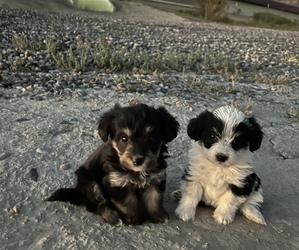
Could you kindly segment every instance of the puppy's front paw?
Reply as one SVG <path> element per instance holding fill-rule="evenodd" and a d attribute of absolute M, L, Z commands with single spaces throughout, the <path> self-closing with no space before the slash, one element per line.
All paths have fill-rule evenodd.
<path fill-rule="evenodd" d="M 233 222 L 234 220 L 235 215 L 234 214 L 224 213 L 221 212 L 216 209 L 213 215 L 213 217 L 218 224 L 228 225 L 229 224 Z"/>
<path fill-rule="evenodd" d="M 124 223 L 124 224 L 129 225 L 139 225 L 143 223 L 144 219 L 144 217 L 141 217 L 136 214 L 131 215 L 133 214 L 128 215 L 129 214 L 125 215 L 122 215 L 122 219 Z"/>
<path fill-rule="evenodd" d="M 101 209 L 100 215 L 104 221 L 112 225 L 119 226 L 121 226 L 123 223 L 120 216 L 119 216 L 118 212 L 110 208 L 106 207 L 103 209 Z"/>
<path fill-rule="evenodd" d="M 195 210 L 179 205 L 175 211 L 176 212 L 174 212 L 176 216 L 180 219 L 184 221 L 193 221 L 195 217 Z"/>
<path fill-rule="evenodd" d="M 176 190 L 171 193 L 171 198 L 175 200 L 181 200 L 182 194 L 180 189 Z"/>
<path fill-rule="evenodd" d="M 100 189 L 99 185 L 95 182 L 91 185 L 91 186 L 93 194 L 94 194 L 94 197 L 96 201 L 101 203 L 104 202 L 104 198 Z"/>
<path fill-rule="evenodd" d="M 112 225 L 119 226 L 123 225 L 123 223 L 120 217 L 116 211 L 114 211 L 110 216 L 105 218 L 105 219 L 103 218 L 106 222 Z"/>

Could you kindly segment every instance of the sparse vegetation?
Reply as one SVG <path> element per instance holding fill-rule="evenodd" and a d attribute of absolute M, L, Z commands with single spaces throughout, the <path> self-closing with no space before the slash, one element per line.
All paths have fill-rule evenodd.
<path fill-rule="evenodd" d="M 46 43 L 46 49 L 48 50 L 58 66 L 62 67 L 67 70 L 69 71 L 76 72 L 84 71 L 87 64 L 88 58 L 88 53 L 90 48 L 90 44 L 88 42 L 84 42 L 79 38 L 77 39 L 75 44 L 74 45 L 70 45 L 68 50 L 67 52 L 63 51 L 57 51 L 56 44 L 53 38 L 54 37 L 48 37 L 46 40 L 45 45 Z"/>
<path fill-rule="evenodd" d="M 93 49 L 89 43 L 83 43 L 82 41 L 78 41 L 76 46 L 72 46 L 66 51 L 57 53 L 55 41 L 51 38 L 46 39 L 46 40 L 46 48 L 51 54 L 57 65 L 67 70 L 76 72 L 85 70 L 87 62 L 91 62 L 101 70 L 112 72 L 113 71 L 123 71 L 146 72 L 175 70 L 179 72 L 190 71 L 200 71 L 205 70 L 210 72 L 227 74 L 227 72 L 235 72 L 234 64 L 224 56 L 211 53 L 207 55 L 203 55 L 200 51 L 195 51 L 191 53 L 180 52 L 175 49 L 171 49 L 163 51 L 157 49 L 155 53 L 149 54 L 144 54 L 137 48 L 131 48 L 133 49 L 115 47 L 110 44 L 104 39 L 100 39 Z"/>
<path fill-rule="evenodd" d="M 265 74 L 260 73 L 258 74 L 253 74 L 249 76 L 248 77 L 247 79 L 252 82 L 263 83 L 263 84 L 272 85 L 285 85 L 294 83 L 294 82 L 299 80 L 299 77 L 290 77 L 284 74 L 285 75 L 277 75 L 273 74 L 271 77 L 269 74 L 265 75 Z"/>
<path fill-rule="evenodd" d="M 249 116 L 252 115 L 252 110 L 254 105 L 254 101 L 250 98 L 249 99 L 240 101 L 235 101 L 231 103 L 231 106 L 238 109 L 244 113 L 244 114 Z"/>
<path fill-rule="evenodd" d="M 179 9 L 175 12 L 177 13 L 184 16 L 194 17 L 198 18 L 199 17 L 199 13 L 198 9 L 194 8 L 195 9 Z"/>
<path fill-rule="evenodd" d="M 260 13 L 255 13 L 252 18 L 248 22 L 242 21 L 237 21 L 230 18 L 226 15 L 220 17 L 215 19 L 214 20 L 218 22 L 221 22 L 229 24 L 236 24 L 244 26 L 244 25 L 249 26 L 267 28 L 284 28 L 287 30 L 293 29 L 297 27 L 298 29 L 298 24 L 284 17 L 268 12 L 258 12 Z"/>
<path fill-rule="evenodd" d="M 28 41 L 25 35 L 21 35 L 12 37 L 12 44 L 25 55 L 28 51 L 47 50 L 53 59 L 53 65 L 60 67 L 67 71 L 74 72 L 83 72 L 92 69 L 108 72 L 123 71 L 139 73 L 148 73 L 157 72 L 157 74 L 170 71 L 202 73 L 207 74 L 219 74 L 232 84 L 231 90 L 234 91 L 236 83 L 241 76 L 245 76 L 249 81 L 274 85 L 288 84 L 298 80 L 285 75 L 279 75 L 275 74 L 275 77 L 261 73 L 261 68 L 253 63 L 248 62 L 245 67 L 238 63 L 227 54 L 213 51 L 204 51 L 198 50 L 190 52 L 182 51 L 176 48 L 163 50 L 159 49 L 150 53 L 145 53 L 138 46 L 132 47 L 119 47 L 101 37 L 97 42 L 92 44 L 88 41 L 77 37 L 70 45 L 64 44 L 56 44 L 55 35 L 52 34 L 42 41 Z M 12 72 L 26 67 L 21 59 L 18 58 L 9 62 Z M 299 66 L 299 60 L 298 56 L 289 56 L 284 60 Z M 274 22 L 278 24 L 288 23 L 282 20 Z M 271 18 L 260 20 L 275 20 L 272 14 Z M 199 82 L 191 80 L 192 84 L 196 84 Z"/>
<path fill-rule="evenodd" d="M 32 50 L 37 51 L 46 49 L 42 43 L 32 41 L 28 41 L 27 37 L 24 35 L 17 35 L 12 38 L 12 42 L 15 46 L 15 47 L 19 48 L 23 50 Z"/>
<path fill-rule="evenodd" d="M 244 21 L 236 20 L 232 19 L 226 15 L 223 15 L 215 18 L 214 21 L 227 24 L 234 25 L 246 26 L 264 28 L 278 29 L 289 30 L 295 30 L 293 31 L 299 30 L 299 25 L 295 22 L 291 21 L 291 20 L 281 16 L 268 12 L 261 12 L 254 14 L 254 16 L 248 21 Z"/>
<path fill-rule="evenodd" d="M 285 59 L 286 61 L 299 66 L 299 56 L 290 56 Z"/>
<path fill-rule="evenodd" d="M 12 72 L 14 72 L 19 71 L 17 70 L 21 67 L 22 63 L 21 59 L 19 58 L 14 60 L 10 59 L 9 62 L 9 67 Z"/>
<path fill-rule="evenodd" d="M 256 13 L 250 20 L 246 21 L 235 20 L 226 15 L 225 11 L 226 1 L 224 0 L 195 0 L 195 9 L 185 9 L 179 6 L 170 6 L 168 5 L 144 1 L 141 2 L 155 8 L 170 12 L 172 12 L 195 21 L 200 21 L 204 20 L 209 21 L 213 21 L 233 25 L 250 26 L 264 28 L 269 28 L 299 31 L 299 24 L 287 18 L 268 12 L 264 12 Z"/>
<path fill-rule="evenodd" d="M 260 12 L 254 14 L 251 21 L 248 23 L 257 26 L 277 27 L 284 26 L 295 25 L 297 24 L 288 19 L 279 15 L 274 14 L 269 12 Z"/>
<path fill-rule="evenodd" d="M 234 73 L 238 70 L 237 67 L 237 66 L 233 60 L 231 60 L 225 55 L 221 53 L 216 54 L 218 53 L 211 52 L 206 54 L 203 59 L 203 65 L 207 71 L 211 71 L 216 72 L 222 75 L 227 76 L 230 74 L 228 73 Z"/>

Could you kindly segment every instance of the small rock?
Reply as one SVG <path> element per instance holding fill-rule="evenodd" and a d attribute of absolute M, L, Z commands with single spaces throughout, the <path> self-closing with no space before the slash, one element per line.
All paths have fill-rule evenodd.
<path fill-rule="evenodd" d="M 20 119 L 16 119 L 15 122 L 25 122 L 31 120 L 27 118 L 18 118 Z"/>
<path fill-rule="evenodd" d="M 70 169 L 70 165 L 68 164 L 63 164 L 60 166 L 60 170 L 64 171 Z"/>
<path fill-rule="evenodd" d="M 100 138 L 98 130 L 94 130 L 93 135 L 94 138 Z"/>
<path fill-rule="evenodd" d="M 36 168 L 31 168 L 29 171 L 29 178 L 34 181 L 37 181 L 38 179 L 38 173 Z"/>
<path fill-rule="evenodd" d="M 0 161 L 1 161 L 9 157 L 11 155 L 8 153 L 0 153 Z"/>
<path fill-rule="evenodd" d="M 9 212 L 13 214 L 18 214 L 19 213 L 19 209 L 15 206 L 13 207 L 8 209 Z"/>
<path fill-rule="evenodd" d="M 133 106 L 138 104 L 141 102 L 136 98 L 133 97 L 128 101 L 129 105 Z"/>
<path fill-rule="evenodd" d="M 202 245 L 202 248 L 208 249 L 209 248 L 209 244 L 207 243 L 206 243 Z"/>
<path fill-rule="evenodd" d="M 27 91 L 33 91 L 33 86 L 32 85 L 28 85 L 26 88 Z"/>
<path fill-rule="evenodd" d="M 51 149 L 45 146 L 43 146 L 39 148 L 35 151 L 38 153 L 45 154 L 50 154 L 51 153 Z"/>
<path fill-rule="evenodd" d="M 45 99 L 41 96 L 36 96 L 35 95 L 34 100 L 39 101 L 41 101 Z"/>

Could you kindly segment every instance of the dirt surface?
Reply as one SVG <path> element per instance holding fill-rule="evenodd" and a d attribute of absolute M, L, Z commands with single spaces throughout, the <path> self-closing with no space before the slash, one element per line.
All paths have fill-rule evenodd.
<path fill-rule="evenodd" d="M 299 138 L 298 131 L 299 125 L 298 120 L 285 118 L 285 107 L 277 103 L 268 104 L 256 102 L 254 110 L 256 117 L 262 124 L 265 135 L 262 148 L 255 153 L 253 158 L 255 169 L 262 181 L 264 192 L 265 202 L 261 210 L 268 225 L 262 226 L 249 221 L 239 214 L 233 223 L 227 226 L 217 224 L 212 217 L 213 209 L 208 207 L 198 207 L 195 222 L 182 222 L 172 214 L 177 204 L 170 197 L 170 192 L 179 187 L 179 181 L 188 160 L 187 156 L 190 140 L 185 133 L 188 120 L 204 110 L 203 105 L 172 96 L 152 98 L 135 94 L 123 94 L 112 91 L 100 92 L 94 91 L 93 96 L 97 94 L 99 98 L 75 98 L 71 99 L 55 98 L 32 99 L 18 91 L 12 91 L 1 89 L 0 94 L 0 108 L 1 112 L 0 141 L 1 147 L 0 160 L 1 190 L 0 194 L 1 204 L 1 229 L 0 248 L 9 250 L 24 249 L 178 249 L 299 249 L 298 190 L 299 166 L 298 143 Z M 96 135 L 96 123 L 101 114 L 112 106 L 116 100 L 123 105 L 128 105 L 133 96 L 142 102 L 152 105 L 164 105 L 178 120 L 183 128 L 180 134 L 169 146 L 170 154 L 167 178 L 167 190 L 165 196 L 165 206 L 170 215 L 170 221 L 165 224 L 146 223 L 140 226 L 116 227 L 104 223 L 98 216 L 90 214 L 83 209 L 64 203 L 44 203 L 43 199 L 59 187 L 69 187 L 75 184 L 74 171 L 101 142 Z M 217 101 L 211 101 L 213 105 L 220 105 Z"/>
<path fill-rule="evenodd" d="M 7 6 L 21 8 L 38 10 L 47 11 L 71 12 L 75 10 L 72 8 L 70 3 L 66 0 L 53 0 L 49 1 L 45 0 L 31 0 L 27 1 L 17 0 L 0 0 L 0 4 L 6 5 Z"/>
<path fill-rule="evenodd" d="M 198 207 L 195 222 L 182 222 L 174 216 L 173 212 L 177 204 L 170 199 L 170 192 L 177 188 L 184 168 L 188 163 L 188 152 L 190 141 L 185 132 L 188 120 L 196 116 L 207 107 L 222 105 L 220 98 L 210 98 L 207 92 L 207 104 L 198 103 L 175 96 L 153 97 L 133 93 L 127 94 L 111 90 L 99 91 L 93 90 L 85 96 L 69 98 L 53 97 L 31 98 L 31 94 L 23 90 L 0 89 L 0 201 L 0 222 L 0 249 L 10 250 L 21 249 L 130 249 L 170 249 L 264 249 L 278 250 L 285 249 L 299 249 L 298 179 L 299 175 L 299 125 L 298 118 L 290 118 L 286 114 L 291 102 L 298 104 L 298 90 L 280 91 L 278 86 L 278 90 L 263 96 L 263 102 L 257 96 L 253 110 L 257 119 L 262 125 L 265 136 L 261 149 L 255 152 L 253 159 L 255 169 L 262 181 L 264 192 L 265 202 L 262 209 L 267 225 L 263 226 L 250 222 L 239 214 L 231 225 L 225 226 L 217 224 L 212 217 L 213 209 L 208 207 Z M 146 223 L 140 226 L 116 227 L 104 223 L 98 216 L 90 214 L 83 209 L 64 203 L 44 203 L 43 199 L 57 188 L 72 186 L 75 182 L 74 171 L 101 142 L 95 132 L 97 121 L 101 114 L 111 107 L 116 101 L 123 105 L 128 105 L 132 97 L 150 105 L 163 105 L 177 118 L 181 125 L 181 133 L 169 146 L 170 153 L 165 206 L 170 215 L 170 221 L 165 224 Z M 123 9 L 119 12 L 110 15 L 121 18 L 133 17 L 137 19 L 156 17 L 156 21 L 183 21 L 181 18 L 137 4 L 123 3 Z M 28 3 L 25 7 L 48 11 L 77 11 L 57 2 L 37 1 Z M 0 1 L 22 7 L 24 1 L 5 1 Z"/>
<path fill-rule="evenodd" d="M 29 9 L 33 9 L 43 11 L 52 11 L 64 13 L 80 13 L 87 16 L 93 15 L 98 16 L 96 15 L 104 16 L 121 19 L 124 18 L 139 20 L 161 21 L 166 22 L 184 22 L 185 20 L 181 17 L 174 14 L 163 11 L 158 10 L 149 6 L 146 6 L 138 2 L 130 1 L 122 1 L 116 0 L 112 1 L 115 5 L 117 7 L 117 11 L 113 13 L 103 13 L 84 11 L 78 10 L 72 7 L 67 0 L 30 0 L 26 1 L 20 0 L 0 0 L 0 5 L 3 4 L 7 6 Z"/>

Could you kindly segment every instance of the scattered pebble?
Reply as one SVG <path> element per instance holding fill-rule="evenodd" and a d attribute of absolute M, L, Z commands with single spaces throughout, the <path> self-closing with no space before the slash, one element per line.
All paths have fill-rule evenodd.
<path fill-rule="evenodd" d="M 36 96 L 35 95 L 34 100 L 39 101 L 41 101 L 45 99 L 41 96 Z"/>
<path fill-rule="evenodd" d="M 51 153 L 51 149 L 49 147 L 43 146 L 41 147 L 40 147 L 37 149 L 36 150 L 37 153 L 44 154 L 50 154 Z"/>
<path fill-rule="evenodd" d="M 29 171 L 29 178 L 32 180 L 36 182 L 37 180 L 38 182 L 38 173 L 36 168 L 31 168 Z"/>
<path fill-rule="evenodd" d="M 25 122 L 31 120 L 27 118 L 18 118 L 20 119 L 16 119 L 15 122 Z"/>
<path fill-rule="evenodd" d="M 136 98 L 132 97 L 132 98 L 128 100 L 128 104 L 132 106 L 135 105 L 140 104 L 140 101 Z"/>
<path fill-rule="evenodd" d="M 202 245 L 202 248 L 208 249 L 209 245 L 210 244 L 206 243 Z"/>
<path fill-rule="evenodd" d="M 7 153 L 0 153 L 0 161 L 1 161 L 9 157 L 11 154 Z"/>
<path fill-rule="evenodd" d="M 68 164 L 63 164 L 60 166 L 60 170 L 64 171 L 70 169 L 70 165 Z"/>
<path fill-rule="evenodd" d="M 13 207 L 8 209 L 8 213 L 9 212 L 13 214 L 18 214 L 19 213 L 19 209 L 15 206 Z"/>

